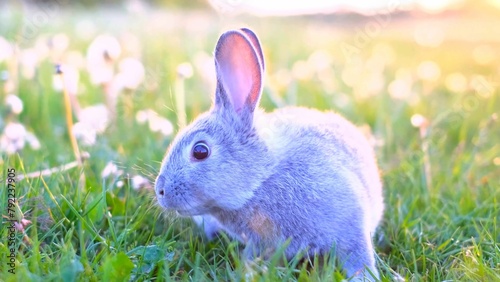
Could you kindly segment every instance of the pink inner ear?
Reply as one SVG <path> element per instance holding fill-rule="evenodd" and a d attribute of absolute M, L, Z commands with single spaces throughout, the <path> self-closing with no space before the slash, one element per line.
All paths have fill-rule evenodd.
<path fill-rule="evenodd" d="M 259 98 L 261 89 L 261 69 L 258 57 L 249 40 L 241 32 L 235 31 L 224 33 L 219 42 L 216 51 L 215 57 L 218 68 L 218 75 L 226 92 L 235 110 L 240 111 L 249 98 L 253 110 Z"/>
<path fill-rule="evenodd" d="M 254 32 L 247 28 L 243 28 L 241 29 L 240 29 L 247 37 L 251 42 L 253 46 L 254 49 L 259 57 L 260 61 L 260 64 L 262 68 L 262 72 L 265 68 L 265 66 L 262 49 L 261 47 L 258 39 Z"/>

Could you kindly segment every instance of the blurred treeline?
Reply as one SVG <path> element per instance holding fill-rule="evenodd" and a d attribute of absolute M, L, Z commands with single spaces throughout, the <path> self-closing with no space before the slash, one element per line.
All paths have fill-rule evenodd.
<path fill-rule="evenodd" d="M 57 3 L 71 6 L 94 7 L 99 6 L 128 4 L 132 2 L 141 2 L 157 6 L 169 7 L 192 8 L 204 8 L 209 7 L 208 0 L 22 0 L 26 3 L 39 4 L 48 4 Z"/>

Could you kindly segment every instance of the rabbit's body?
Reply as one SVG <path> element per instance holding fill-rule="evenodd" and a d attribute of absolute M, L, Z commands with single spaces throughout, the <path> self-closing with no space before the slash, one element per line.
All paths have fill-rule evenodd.
<path fill-rule="evenodd" d="M 336 243 L 338 251 L 356 257 L 351 263 L 359 262 L 355 269 L 362 269 L 364 265 L 374 266 L 370 234 L 374 232 L 382 215 L 383 201 L 378 173 L 369 144 L 356 127 L 340 116 L 333 113 L 322 113 L 311 109 L 287 107 L 268 114 L 264 113 L 257 116 L 256 129 L 258 136 L 264 141 L 269 151 L 267 157 L 273 160 L 265 170 L 275 172 L 266 178 L 254 192 L 253 196 L 242 208 L 235 210 L 216 209 L 211 214 L 229 231 L 236 237 L 250 245 L 249 250 L 264 254 L 283 244 L 287 239 L 291 239 L 286 250 L 287 257 L 291 258 L 299 252 L 307 250 L 309 254 L 328 253 Z"/>
<path fill-rule="evenodd" d="M 172 145 L 166 157 L 156 184 L 158 199 L 161 205 L 187 216 L 203 216 L 206 220 L 205 231 L 212 233 L 221 228 L 247 245 L 246 255 L 250 257 L 257 255 L 267 256 L 286 241 L 291 240 L 284 253 L 290 258 L 303 250 L 310 254 L 324 254 L 335 248 L 337 256 L 350 276 L 363 277 L 365 266 L 378 277 L 375 266 L 374 253 L 371 238 L 382 216 L 383 203 L 381 182 L 371 146 L 356 127 L 337 114 L 296 107 L 282 108 L 268 114 L 255 109 L 260 96 L 263 60 L 258 41 L 250 31 L 232 31 L 222 35 L 216 49 L 216 65 L 218 73 L 218 86 L 213 107 L 180 133 Z"/>

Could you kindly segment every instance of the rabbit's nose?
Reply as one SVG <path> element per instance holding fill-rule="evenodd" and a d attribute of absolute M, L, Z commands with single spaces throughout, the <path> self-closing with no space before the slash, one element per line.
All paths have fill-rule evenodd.
<path fill-rule="evenodd" d="M 156 181 L 155 186 L 156 195 L 161 198 L 165 196 L 165 192 L 164 185 L 166 180 L 165 179 L 162 175 L 159 175 Z"/>

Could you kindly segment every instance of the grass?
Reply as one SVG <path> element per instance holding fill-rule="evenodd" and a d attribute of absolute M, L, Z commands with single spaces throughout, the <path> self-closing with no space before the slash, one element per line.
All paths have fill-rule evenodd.
<path fill-rule="evenodd" d="M 16 232 L 16 275 L 9 274 L 6 255 L 0 256 L 0 281 L 109 281 L 136 280 L 295 281 L 342 280 L 342 272 L 331 264 L 319 270 L 293 260 L 283 266 L 278 259 L 246 266 L 239 256 L 240 245 L 223 236 L 209 243 L 191 221 L 163 213 L 156 204 L 152 189 L 133 189 L 132 176 L 141 175 L 153 181 L 164 153 L 173 137 L 153 132 L 135 119 L 137 111 L 150 108 L 176 124 L 178 114 L 185 110 L 188 121 L 209 107 L 213 86 L 204 79 L 202 58 L 210 55 L 220 32 L 229 28 L 249 25 L 258 33 L 265 51 L 267 75 L 262 105 L 267 111 L 281 105 L 293 104 L 337 111 L 359 125 L 367 125 L 373 134 L 385 189 L 386 214 L 375 238 L 379 268 L 385 281 L 392 281 L 396 272 L 408 281 L 494 281 L 500 279 L 500 126 L 498 119 L 499 100 L 499 44 L 494 33 L 479 41 L 468 40 L 469 36 L 482 31 L 463 29 L 463 34 L 449 29 L 447 22 L 460 29 L 462 20 L 457 16 L 432 26 L 446 36 L 438 48 L 416 44 L 412 33 L 419 24 L 433 19 L 397 17 L 359 45 L 359 34 L 372 19 L 342 17 L 331 19 L 325 17 L 262 19 L 246 17 L 231 18 L 207 12 L 175 11 L 138 14 L 113 12 L 104 8 L 91 11 L 53 11 L 49 20 L 35 26 L 32 37 L 22 31 L 37 13 L 13 7 L 0 13 L 0 35 L 18 43 L 22 51 L 57 34 L 65 34 L 69 39 L 69 47 L 60 53 L 55 52 L 36 63 L 35 77 L 27 78 L 19 73 L 18 86 L 13 90 L 25 104 L 21 115 L 12 115 L 5 104 L 0 104 L 2 133 L 9 122 L 18 121 L 39 138 L 42 149 L 34 150 L 27 147 L 10 156 L 3 151 L 0 166 L 4 183 L 8 168 L 15 168 L 19 176 L 75 161 L 67 133 L 63 95 L 52 87 L 54 64 L 66 59 L 70 51 L 84 56 L 87 47 L 97 34 L 106 33 L 122 38 L 123 57 L 134 52 L 127 49 L 135 36 L 139 44 L 139 57 L 146 69 L 145 83 L 138 89 L 119 94 L 116 118 L 90 147 L 80 143 L 80 150 L 90 154 L 83 166 L 46 176 L 20 180 L 17 185 L 18 206 L 28 221 L 23 232 Z M 89 74 L 81 67 L 78 99 L 82 107 L 105 102 L 103 87 L 90 84 Z M 175 68 L 185 61 L 194 66 L 194 77 L 181 78 Z M 7 254 L 8 223 L 4 220 L 0 229 L 0 253 Z M 101 173 L 110 160 L 125 172 L 118 176 L 102 177 Z M 491 16 L 465 14 L 468 23 L 492 20 L 497 27 L 500 23 Z M 418 128 L 410 123 L 417 113 L 424 116 L 428 122 Z M 0 200 L 1 215 L 7 215 L 7 193 L 1 193 Z M 185 95 L 186 109 L 175 109 L 176 95 Z M 480 58 L 489 47 L 497 55 L 485 61 Z M 0 70 L 12 70 L 12 62 L 0 62 Z M 355 52 L 346 58 L 345 46 L 355 47 Z M 3 81 L 0 90 L 2 101 L 8 93 Z M 184 83 L 185 93 L 175 93 L 178 83 Z M 461 79 L 467 80 L 461 90 Z"/>

